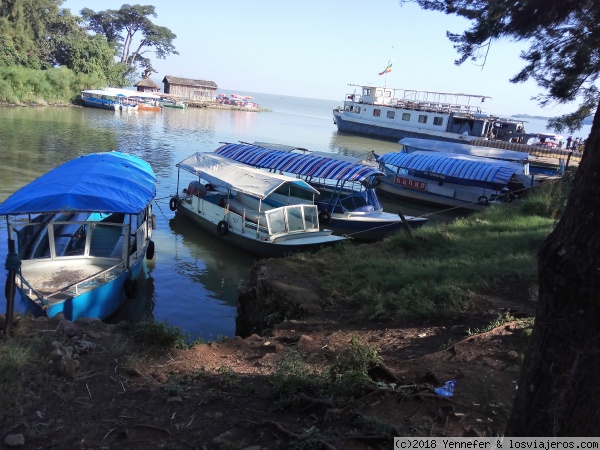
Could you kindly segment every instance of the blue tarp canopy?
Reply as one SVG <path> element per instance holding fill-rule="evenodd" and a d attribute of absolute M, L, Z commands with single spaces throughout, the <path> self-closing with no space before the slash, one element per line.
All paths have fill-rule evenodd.
<path fill-rule="evenodd" d="M 424 178 L 442 180 L 466 185 L 483 186 L 490 185 L 496 188 L 505 186 L 514 174 L 523 174 L 523 165 L 514 163 L 472 156 L 460 155 L 450 153 L 423 151 L 418 151 L 410 153 L 397 152 L 384 154 L 378 158 L 379 162 L 411 171 L 416 175 Z"/>
<path fill-rule="evenodd" d="M 369 166 L 336 159 L 334 155 L 330 158 L 308 154 L 294 153 L 246 144 L 227 144 L 214 151 L 215 153 L 233 160 L 257 167 L 282 171 L 287 173 L 316 178 L 350 181 L 361 181 L 375 175 L 384 175 L 375 167 Z"/>
<path fill-rule="evenodd" d="M 65 163 L 28 184 L 14 193 L 0 205 L 0 215 L 12 215 L 46 213 L 54 213 L 66 211 L 77 212 L 129 213 L 134 214 L 140 213 L 156 196 L 156 179 L 150 164 L 136 157 L 119 152 L 109 152 L 85 155 Z"/>

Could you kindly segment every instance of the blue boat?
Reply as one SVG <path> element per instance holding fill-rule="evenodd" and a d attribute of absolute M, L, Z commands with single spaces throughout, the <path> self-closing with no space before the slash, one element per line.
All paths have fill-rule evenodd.
<path fill-rule="evenodd" d="M 81 100 L 85 106 L 116 111 L 134 111 L 138 109 L 138 104 L 130 99 L 138 93 L 135 91 L 130 91 L 113 88 L 108 88 L 103 90 L 85 90 L 81 91 Z"/>
<path fill-rule="evenodd" d="M 512 200 L 524 194 L 535 182 L 526 175 L 526 165 L 521 163 L 452 153 L 428 151 L 415 151 L 410 153 L 402 152 L 391 152 L 378 157 L 379 167 L 388 176 L 380 179 L 377 189 L 384 194 L 395 198 L 446 207 L 457 208 L 464 210 L 480 210 L 489 204 Z"/>
<path fill-rule="evenodd" d="M 384 212 L 375 191 L 374 182 L 383 174 L 376 167 L 359 163 L 352 158 L 347 158 L 329 153 L 309 152 L 305 149 L 277 144 L 257 143 L 253 144 L 227 144 L 217 149 L 215 153 L 238 162 L 268 170 L 296 176 L 301 178 L 320 192 L 315 203 L 319 210 L 319 223 L 333 230 L 335 234 L 342 235 L 361 241 L 371 242 L 380 240 L 399 230 L 404 228 L 405 224 L 412 228 L 420 227 L 427 222 L 427 218 L 421 217 L 405 216 Z"/>
<path fill-rule="evenodd" d="M 62 312 L 69 321 L 84 317 L 104 319 L 117 310 L 126 299 L 137 296 L 137 279 L 145 259 L 153 259 L 154 245 L 151 236 L 156 221 L 150 205 L 156 194 L 156 178 L 149 164 L 139 158 L 119 152 L 91 154 L 74 159 L 54 169 L 18 190 L 0 205 L 0 215 L 6 216 L 8 227 L 9 253 L 6 258 L 9 275 L 6 285 L 11 300 L 17 292 L 25 307 L 38 316 L 52 317 Z"/>

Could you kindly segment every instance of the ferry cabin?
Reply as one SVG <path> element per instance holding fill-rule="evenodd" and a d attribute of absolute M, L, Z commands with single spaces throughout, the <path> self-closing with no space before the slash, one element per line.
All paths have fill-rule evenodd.
<path fill-rule="evenodd" d="M 460 94 L 426 91 L 408 90 L 369 86 L 358 86 L 361 93 L 346 94 L 343 108 L 334 109 L 334 120 L 339 130 L 397 140 L 407 137 L 416 137 L 461 142 L 466 142 L 475 139 L 506 140 L 511 133 L 523 133 L 525 129 L 523 121 L 489 115 L 484 112 L 482 105 L 488 97 L 480 95 Z"/>

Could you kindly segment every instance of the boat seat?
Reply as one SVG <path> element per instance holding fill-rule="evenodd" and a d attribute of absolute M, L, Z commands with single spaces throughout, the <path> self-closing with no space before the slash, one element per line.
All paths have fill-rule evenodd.
<path fill-rule="evenodd" d="M 228 199 L 229 210 L 243 217 L 245 215 L 245 219 L 258 224 L 259 217 L 262 224 L 266 223 L 264 212 L 260 212 L 256 209 L 253 209 L 239 201 L 235 199 Z"/>
<path fill-rule="evenodd" d="M 194 195 L 199 197 L 204 196 L 208 193 L 205 187 L 198 181 L 191 181 L 188 186 L 188 188 L 184 192 L 188 195 Z"/>

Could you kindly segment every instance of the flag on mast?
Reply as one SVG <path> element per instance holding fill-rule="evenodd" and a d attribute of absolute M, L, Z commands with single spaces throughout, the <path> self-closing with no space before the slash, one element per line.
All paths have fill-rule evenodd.
<path fill-rule="evenodd" d="M 379 75 L 383 75 L 391 72 L 392 68 L 392 63 L 390 62 L 386 68 L 385 67 L 384 71 L 380 72 Z"/>

